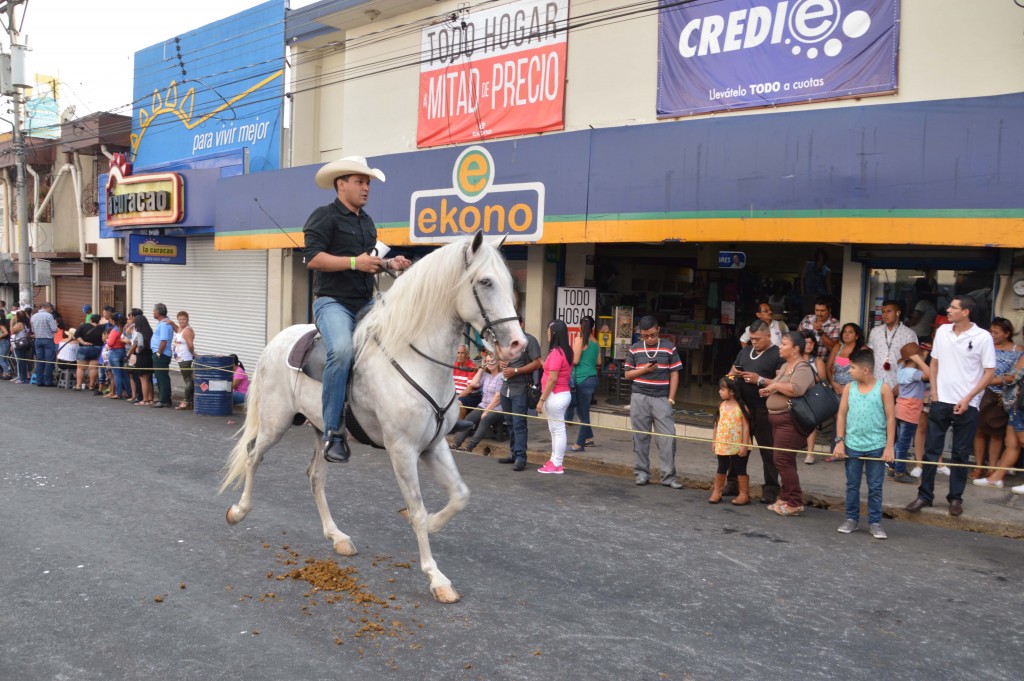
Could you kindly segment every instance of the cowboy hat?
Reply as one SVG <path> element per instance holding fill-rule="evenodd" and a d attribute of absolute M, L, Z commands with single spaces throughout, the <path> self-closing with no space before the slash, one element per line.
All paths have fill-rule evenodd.
<path fill-rule="evenodd" d="M 320 168 L 315 175 L 315 182 L 319 188 L 334 190 L 334 181 L 339 177 L 352 174 L 366 175 L 384 182 L 386 177 L 381 170 L 369 167 L 365 158 L 357 156 L 348 156 L 329 163 Z"/>

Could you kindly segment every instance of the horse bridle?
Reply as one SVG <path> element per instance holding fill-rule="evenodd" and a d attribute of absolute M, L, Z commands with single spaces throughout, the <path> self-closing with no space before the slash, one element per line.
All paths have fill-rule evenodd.
<path fill-rule="evenodd" d="M 395 369 L 428 403 L 434 412 L 436 422 L 435 435 L 430 442 L 434 442 L 440 434 L 445 415 L 455 401 L 457 394 L 454 390 L 452 395 L 444 407 L 440 406 L 426 390 L 421 386 L 402 368 L 398 362 L 385 351 L 378 337 L 374 334 L 373 339 L 381 351 Z M 472 288 L 473 295 L 485 324 L 478 332 L 481 338 L 487 340 L 485 334 L 490 333 L 493 345 L 497 345 L 497 336 L 493 329 L 497 324 L 520 321 L 516 316 L 491 320 L 488 315 L 483 305 L 475 284 Z M 457 369 L 464 368 L 443 362 L 424 353 L 410 343 L 410 348 L 418 355 L 434 363 L 448 368 Z M 468 271 L 469 263 L 468 255 L 464 252 L 464 263 Z"/>

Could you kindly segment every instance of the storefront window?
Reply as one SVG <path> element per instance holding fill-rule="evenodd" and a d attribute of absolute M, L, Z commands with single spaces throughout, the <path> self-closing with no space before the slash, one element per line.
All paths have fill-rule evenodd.
<path fill-rule="evenodd" d="M 868 272 L 868 284 L 865 302 L 864 318 L 868 329 L 881 323 L 881 307 L 883 301 L 892 299 L 900 303 L 903 311 L 902 320 L 916 332 L 921 340 L 929 339 L 937 315 L 944 316 L 951 300 L 960 295 L 970 295 L 978 304 L 979 308 L 976 322 L 983 326 L 991 319 L 996 278 L 992 271 L 980 270 L 927 270 L 870 268 Z"/>

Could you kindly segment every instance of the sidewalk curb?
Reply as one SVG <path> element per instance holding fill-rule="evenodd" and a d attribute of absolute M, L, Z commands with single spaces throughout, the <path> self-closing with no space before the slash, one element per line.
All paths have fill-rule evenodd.
<path fill-rule="evenodd" d="M 943 508 L 943 504 L 914 513 L 909 512 L 899 505 L 883 504 L 883 516 L 895 520 L 918 523 L 935 527 L 965 531 L 1013 539 L 1024 539 L 1024 526 L 1010 522 L 964 517 L 954 518 Z M 566 470 L 591 473 L 632 480 L 633 470 L 629 466 L 592 459 L 575 453 L 564 461 Z M 845 509 L 845 498 L 831 495 L 805 492 L 805 505 L 819 509 L 842 513 Z M 509 448 L 505 443 L 481 442 L 472 455 L 499 458 L 509 456 Z M 680 480 L 686 488 L 710 490 L 712 483 L 711 479 L 680 476 Z M 530 464 L 541 465 L 548 460 L 550 453 L 527 449 L 527 459 Z M 760 493 L 752 489 L 750 495 L 752 500 L 760 500 Z M 751 506 L 760 506 L 755 501 Z"/>

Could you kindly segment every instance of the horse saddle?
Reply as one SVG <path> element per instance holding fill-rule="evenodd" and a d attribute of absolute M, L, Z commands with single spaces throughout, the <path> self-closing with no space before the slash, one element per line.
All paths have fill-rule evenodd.
<path fill-rule="evenodd" d="M 287 358 L 287 363 L 290 368 L 300 371 L 315 381 L 322 382 L 326 366 L 326 347 L 318 330 L 314 326 L 294 342 Z M 385 449 L 382 445 L 372 440 L 358 422 L 346 400 L 344 421 L 348 431 L 359 443 L 381 449 Z M 351 372 L 348 380 L 351 384 Z"/>

